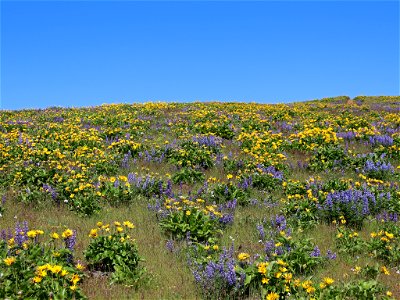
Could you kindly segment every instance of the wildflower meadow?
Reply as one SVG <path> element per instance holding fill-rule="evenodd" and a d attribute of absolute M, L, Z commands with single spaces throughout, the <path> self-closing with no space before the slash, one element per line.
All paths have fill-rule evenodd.
<path fill-rule="evenodd" d="M 80 108 L 51 108 L 0 112 L 0 299 L 366 299 L 400 299 L 400 96 L 355 97 L 342 96 L 288 104 L 226 103 L 221 102 L 114 104 Z"/>

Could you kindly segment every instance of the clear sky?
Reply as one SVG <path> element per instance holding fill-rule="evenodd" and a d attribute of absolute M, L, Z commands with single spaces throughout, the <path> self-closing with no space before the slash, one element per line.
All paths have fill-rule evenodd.
<path fill-rule="evenodd" d="M 1 5 L 1 109 L 40 108 L 51 106 L 89 106 L 107 103 L 157 101 L 250 101 L 270 103 L 296 101 L 342 95 L 399 95 L 399 1 L 253 1 L 249 2 L 231 1 L 152 1 L 6 1 L 2 0 Z"/>

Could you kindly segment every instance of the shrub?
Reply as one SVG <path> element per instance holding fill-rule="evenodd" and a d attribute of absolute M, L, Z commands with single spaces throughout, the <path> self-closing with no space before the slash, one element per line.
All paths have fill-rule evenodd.
<path fill-rule="evenodd" d="M 83 266 L 79 264 L 74 265 L 73 260 L 73 250 L 76 236 L 74 231 L 67 229 L 61 234 L 55 233 L 51 233 L 51 240 L 42 240 L 45 233 L 41 230 L 29 230 L 26 222 L 22 225 L 17 223 L 15 233 L 15 235 L 6 237 L 4 232 L 0 241 L 0 298 L 5 299 L 9 298 L 16 299 L 82 299 L 86 298 L 81 290 L 79 286 L 83 277 Z"/>
<path fill-rule="evenodd" d="M 103 225 L 101 221 L 97 223 L 98 227 L 91 230 L 89 235 L 92 239 L 84 253 L 85 258 L 88 262 L 88 266 L 89 270 L 110 273 L 112 282 L 119 283 L 123 283 L 127 285 L 136 285 L 146 270 L 138 264 L 143 260 L 139 255 L 137 246 L 135 240 L 126 231 L 133 229 L 134 225 L 130 221 L 125 221 L 121 226 L 121 222 L 116 222 L 112 225 L 107 224 Z"/>

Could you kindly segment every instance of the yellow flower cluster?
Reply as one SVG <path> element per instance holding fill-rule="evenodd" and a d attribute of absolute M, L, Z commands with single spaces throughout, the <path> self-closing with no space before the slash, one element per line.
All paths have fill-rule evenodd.
<path fill-rule="evenodd" d="M 204 200 L 200 198 L 196 199 L 196 201 L 192 201 L 184 198 L 179 199 L 167 198 L 164 203 L 164 207 L 168 210 L 174 211 L 178 211 L 185 210 L 187 215 L 188 215 L 192 213 L 187 211 L 191 211 L 193 209 L 200 211 L 207 215 L 212 214 L 218 217 L 222 217 L 222 213 L 217 210 L 217 205 L 207 205 Z"/>

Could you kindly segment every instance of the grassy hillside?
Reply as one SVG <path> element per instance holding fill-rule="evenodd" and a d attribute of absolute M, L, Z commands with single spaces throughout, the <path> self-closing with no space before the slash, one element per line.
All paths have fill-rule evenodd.
<path fill-rule="evenodd" d="M 348 98 L 344 96 L 297 103 L 272 105 L 251 103 L 159 103 L 108 105 L 83 108 L 50 108 L 42 110 L 0 111 L 0 118 L 0 260 L 0 298 L 65 299 L 72 298 L 109 299 L 400 299 L 400 229 L 398 219 L 400 211 L 400 97 L 394 96 Z"/>

